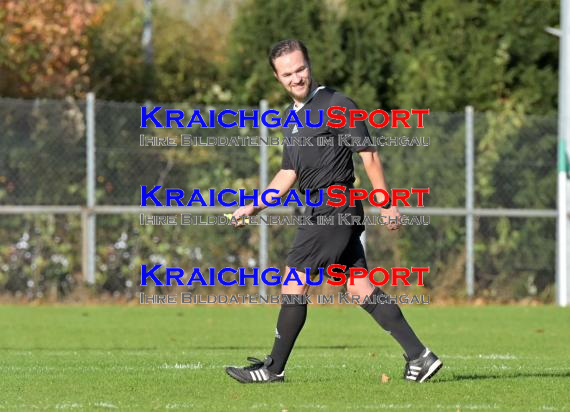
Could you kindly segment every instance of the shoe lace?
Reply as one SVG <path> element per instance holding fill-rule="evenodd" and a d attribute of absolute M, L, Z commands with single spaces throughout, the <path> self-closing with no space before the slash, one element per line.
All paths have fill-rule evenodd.
<path fill-rule="evenodd" d="M 260 368 L 264 366 L 264 361 L 254 357 L 248 357 L 247 360 L 252 364 L 244 368 L 246 370 L 255 370 Z"/>

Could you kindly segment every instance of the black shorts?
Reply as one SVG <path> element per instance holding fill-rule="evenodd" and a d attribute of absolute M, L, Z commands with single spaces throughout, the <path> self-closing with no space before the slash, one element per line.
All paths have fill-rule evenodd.
<path fill-rule="evenodd" d="M 298 227 L 295 239 L 286 259 L 287 266 L 304 272 L 306 268 L 310 268 L 311 277 L 319 274 L 319 268 L 323 268 L 325 275 L 327 266 L 334 264 L 346 265 L 346 275 L 350 268 L 363 268 L 367 269 L 367 265 L 363 246 L 360 240 L 360 236 L 365 229 L 363 225 L 354 225 L 340 224 L 338 214 L 349 214 L 353 216 L 359 216 L 361 221 L 365 217 L 361 200 L 356 201 L 354 208 L 347 205 L 337 207 L 325 205 L 328 198 L 324 193 L 322 205 L 315 207 L 306 206 L 304 213 L 315 225 L 302 225 Z M 316 225 L 318 216 L 333 216 L 333 225 Z"/>

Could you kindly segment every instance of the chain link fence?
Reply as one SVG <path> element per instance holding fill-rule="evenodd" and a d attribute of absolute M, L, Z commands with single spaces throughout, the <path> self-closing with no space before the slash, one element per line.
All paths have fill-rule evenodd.
<path fill-rule="evenodd" d="M 151 136 L 259 136 L 261 130 L 249 128 L 140 129 L 141 104 L 97 101 L 94 106 L 95 172 L 95 208 L 87 208 L 87 104 L 72 100 L 27 101 L 2 98 L 0 106 L 0 293 L 23 299 L 84 299 L 94 296 L 136 297 L 140 290 L 140 264 L 158 264 L 184 268 L 188 274 L 191 268 L 257 267 L 264 248 L 270 266 L 282 268 L 295 233 L 295 226 L 269 226 L 267 244 L 257 226 L 235 231 L 231 226 L 140 225 L 140 213 L 149 213 L 140 206 L 141 185 L 162 185 L 166 188 L 199 189 L 245 188 L 249 193 L 260 186 L 261 149 L 257 146 L 233 146 L 140 147 L 140 135 Z M 556 118 L 527 117 L 517 113 L 476 113 L 473 117 L 474 171 L 472 192 L 474 196 L 473 288 L 475 296 L 502 299 L 538 298 L 547 302 L 553 299 L 556 241 Z M 379 146 L 389 183 L 394 188 L 431 188 L 425 199 L 425 208 L 402 208 L 402 213 L 429 216 L 429 225 L 410 225 L 393 234 L 380 225 L 367 226 L 366 245 L 369 267 L 430 266 L 425 286 L 440 297 L 459 298 L 466 297 L 466 267 L 470 265 L 466 245 L 466 180 L 466 115 L 462 113 L 432 113 L 424 118 L 424 129 L 369 129 L 372 136 L 419 138 L 419 145 Z M 94 287 L 85 287 L 85 246 L 85 213 L 95 216 Z M 268 146 L 267 161 L 269 179 L 280 169 L 282 146 Z M 164 104 L 162 108 L 216 110 L 245 108 L 241 107 L 197 107 L 186 104 Z M 357 186 L 370 189 L 365 172 L 355 154 Z M 255 292 L 255 287 L 223 289 L 229 293 Z M 269 136 L 281 136 L 280 130 L 269 130 Z"/>

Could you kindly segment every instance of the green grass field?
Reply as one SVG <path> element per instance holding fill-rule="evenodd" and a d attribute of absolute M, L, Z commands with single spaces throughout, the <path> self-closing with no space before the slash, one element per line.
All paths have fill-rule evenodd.
<path fill-rule="evenodd" d="M 225 365 L 244 364 L 247 356 L 265 357 L 271 347 L 278 307 L 274 306 L 154 306 L 68 306 L 50 307 L 0 306 L 0 410 L 73 409 L 186 410 L 331 411 L 354 410 L 570 410 L 570 311 L 551 307 L 404 307 L 406 315 L 421 337 L 442 359 L 445 365 L 433 381 L 420 385 L 402 380 L 403 360 L 400 349 L 361 308 L 348 306 L 310 306 L 307 322 L 289 362 L 286 384 L 242 385 L 229 378 L 222 369 Z M 382 373 L 392 378 L 386 383 L 380 382 Z"/>

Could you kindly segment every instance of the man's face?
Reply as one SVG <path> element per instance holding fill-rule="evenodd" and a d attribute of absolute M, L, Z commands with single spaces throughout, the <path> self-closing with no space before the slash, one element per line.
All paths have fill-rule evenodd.
<path fill-rule="evenodd" d="M 277 79 L 297 103 L 303 102 L 308 95 L 310 90 L 311 80 L 310 68 L 304 58 L 303 54 L 300 50 L 296 50 L 290 53 L 280 56 L 274 60 L 275 71 L 274 74 Z"/>

